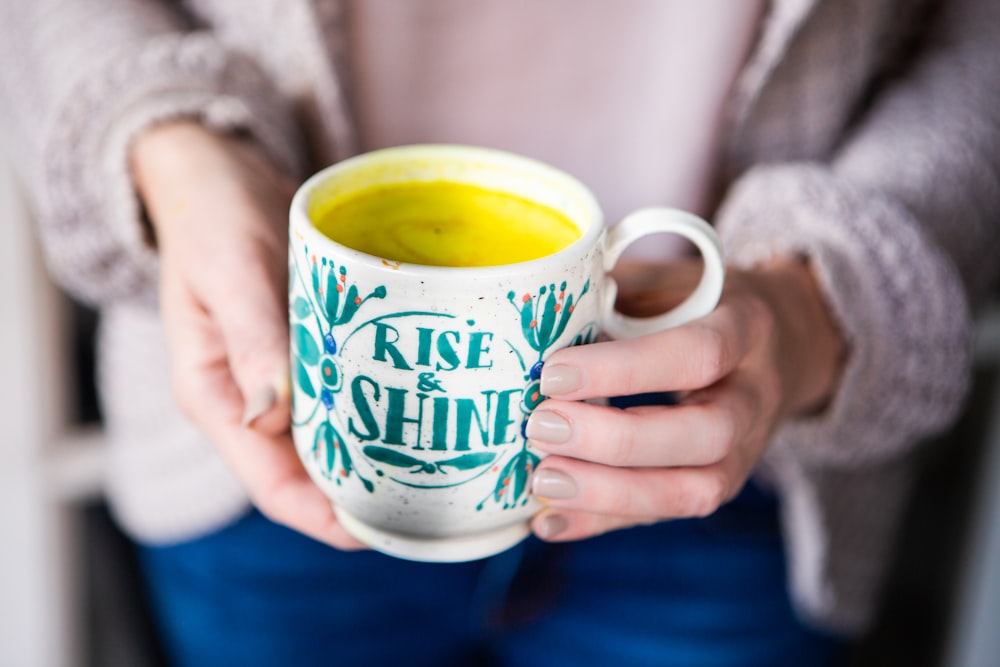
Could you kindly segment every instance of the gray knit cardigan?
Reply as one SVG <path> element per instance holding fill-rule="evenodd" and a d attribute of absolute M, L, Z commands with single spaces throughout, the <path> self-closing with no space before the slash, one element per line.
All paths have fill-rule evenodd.
<path fill-rule="evenodd" d="M 960 408 L 969 378 L 971 314 L 1000 265 L 997 228 L 1000 211 L 1000 3 L 995 0 L 772 0 L 755 48 L 730 98 L 721 206 L 715 217 L 730 262 L 747 267 L 779 252 L 809 256 L 850 349 L 839 390 L 825 412 L 782 426 L 758 472 L 780 492 L 793 598 L 802 616 L 829 629 L 858 632 L 869 621 L 912 475 L 912 452 L 920 439 L 950 423 Z M 145 235 L 125 162 L 129 142 L 141 129 L 163 118 L 194 115 L 213 127 L 248 131 L 287 172 L 299 177 L 356 149 L 342 82 L 337 0 L 93 0 L 0 2 L 0 122 L 16 166 L 33 201 L 53 274 L 72 293 L 101 307 L 100 378 L 111 448 L 108 497 L 120 521 L 138 539 L 164 543 L 216 529 L 246 509 L 249 500 L 205 439 L 179 415 L 170 396 L 164 338 L 157 311 L 157 257 Z"/>

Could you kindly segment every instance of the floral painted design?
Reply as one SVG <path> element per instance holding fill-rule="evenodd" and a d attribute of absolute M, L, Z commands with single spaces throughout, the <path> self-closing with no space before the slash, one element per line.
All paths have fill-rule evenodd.
<path fill-rule="evenodd" d="M 490 499 L 507 509 L 525 505 L 529 499 L 528 479 L 540 461 L 540 457 L 528 449 L 526 430 L 528 416 L 547 398 L 541 392 L 540 379 L 546 353 L 564 334 L 577 304 L 589 291 L 590 283 L 587 279 L 578 295 L 567 294 L 567 282 L 563 281 L 557 290 L 554 283 L 540 286 L 535 294 L 528 291 L 518 298 L 516 291 L 510 291 L 506 297 L 519 313 L 523 338 L 537 354 L 537 359 L 526 371 L 525 378 L 526 382 L 520 406 L 523 417 L 519 438 L 520 448 L 502 468 L 496 467 L 497 481 L 491 494 L 478 505 L 480 511 Z M 589 324 L 574 337 L 572 344 L 581 344 L 592 341 L 594 327 Z"/>
<path fill-rule="evenodd" d="M 413 311 L 364 314 L 366 301 L 386 299 L 388 290 L 382 284 L 367 291 L 352 280 L 348 268 L 311 253 L 308 246 L 301 245 L 290 261 L 292 287 L 289 306 L 296 421 L 297 428 L 316 423 L 305 450 L 319 474 L 339 486 L 355 478 L 368 492 L 374 492 L 376 478 L 414 488 L 432 489 L 463 485 L 486 476 L 489 492 L 475 508 L 482 511 L 488 503 L 503 510 L 526 506 L 530 499 L 529 481 L 541 458 L 529 448 L 525 430 L 528 416 L 546 398 L 541 394 L 540 379 L 545 357 L 554 345 L 565 338 L 575 307 L 590 291 L 589 280 L 576 293 L 567 290 L 567 282 L 546 284 L 526 293 L 508 292 L 507 300 L 517 312 L 519 335 L 507 341 L 523 372 L 524 384 L 519 398 L 513 398 L 509 407 L 518 418 L 511 424 L 512 434 L 502 447 L 473 451 L 436 451 L 432 457 L 419 446 L 407 449 L 388 441 L 360 443 L 347 439 L 335 410 L 339 401 L 353 401 L 350 388 L 342 398 L 345 385 L 352 387 L 352 379 L 343 377 L 342 349 L 358 331 L 372 327 L 384 334 L 411 317 L 456 318 L 452 313 Z M 389 355 L 379 361 L 413 373 L 416 385 L 405 391 L 424 392 L 436 399 L 446 397 L 440 378 L 427 370 L 430 357 L 416 365 L 413 358 L 404 359 L 390 338 L 382 338 L 381 350 Z M 575 335 L 570 344 L 592 342 L 595 328 L 590 322 Z M 441 350 L 430 345 L 430 326 L 415 329 L 426 333 L 425 350 Z M 455 401 L 468 401 L 467 397 L 459 396 Z M 446 343 L 444 350 L 456 354 Z"/>
<path fill-rule="evenodd" d="M 448 467 L 458 471 L 465 471 L 474 470 L 490 464 L 496 458 L 496 454 L 492 452 L 480 452 L 464 454 L 451 458 L 433 462 L 425 461 L 396 450 L 374 445 L 369 445 L 364 448 L 364 453 L 369 459 L 400 468 L 406 468 L 412 473 L 436 474 L 434 473 L 448 474 Z"/>
<path fill-rule="evenodd" d="M 321 409 L 326 411 L 326 419 L 321 421 L 314 434 L 311 452 L 322 474 L 339 485 L 341 481 L 355 475 L 368 491 L 374 491 L 373 483 L 356 472 L 346 441 L 338 430 L 332 417 L 336 395 L 343 387 L 343 374 L 336 356 L 338 348 L 337 328 L 349 323 L 367 300 L 386 298 L 386 288 L 380 285 L 363 297 L 356 285 L 349 282 L 347 268 L 336 266 L 325 258 L 319 259 L 304 246 L 303 253 L 307 271 L 303 270 L 293 253 L 290 269 L 291 278 L 301 287 L 301 294 L 293 294 L 289 304 L 291 327 L 292 363 L 292 380 L 304 396 L 314 401 L 307 418 L 294 422 L 298 426 L 311 422 Z"/>
<path fill-rule="evenodd" d="M 566 295 L 567 281 L 561 282 L 558 293 L 554 284 L 540 286 L 537 295 L 526 293 L 518 299 L 514 291 L 508 292 L 508 300 L 520 313 L 522 332 L 526 341 L 538 354 L 538 361 L 542 359 L 546 351 L 563 335 L 577 303 L 589 291 L 590 283 L 588 279 L 579 295 Z"/>
<path fill-rule="evenodd" d="M 482 510 L 488 500 L 492 499 L 504 509 L 510 509 L 528 504 L 529 496 L 528 481 L 531 473 L 537 466 L 540 460 L 538 456 L 527 449 L 527 440 L 522 437 L 522 447 L 501 469 L 495 466 L 494 471 L 498 473 L 495 487 L 489 496 L 477 505 L 477 510 Z"/>

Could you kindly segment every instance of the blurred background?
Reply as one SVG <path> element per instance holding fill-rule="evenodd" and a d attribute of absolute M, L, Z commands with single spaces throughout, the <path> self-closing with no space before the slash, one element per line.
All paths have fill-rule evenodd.
<path fill-rule="evenodd" d="M 117 531 L 102 500 L 103 454 L 100 411 L 94 388 L 93 335 L 99 323 L 95 313 L 65 298 L 46 278 L 30 215 L 0 148 L 0 422 L 4 427 L 0 434 L 0 667 L 160 667 L 165 665 L 151 627 L 128 540 Z M 897 556 L 878 623 L 853 654 L 847 666 L 987 667 L 1000 665 L 1000 455 L 1000 307 L 996 302 L 983 318 L 978 333 L 974 386 L 964 414 L 956 426 L 925 449 L 922 476 L 897 545 Z"/>

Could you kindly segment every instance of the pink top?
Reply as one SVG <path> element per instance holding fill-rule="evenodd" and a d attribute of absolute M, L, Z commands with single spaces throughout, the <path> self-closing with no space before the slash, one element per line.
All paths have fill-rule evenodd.
<path fill-rule="evenodd" d="M 529 4 L 507 0 L 348 1 L 352 95 L 363 150 L 402 144 L 428 142 L 466 143 L 501 148 L 541 159 L 578 177 L 596 193 L 610 224 L 642 205 L 670 205 L 705 215 L 711 210 L 710 188 L 725 100 L 752 44 L 766 0 L 625 0 L 532 0 Z"/>

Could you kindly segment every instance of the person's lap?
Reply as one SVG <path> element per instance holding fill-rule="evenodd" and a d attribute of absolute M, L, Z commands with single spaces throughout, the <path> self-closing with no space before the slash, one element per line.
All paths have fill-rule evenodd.
<path fill-rule="evenodd" d="M 738 501 L 709 520 L 685 520 L 613 533 L 583 542 L 557 547 L 548 571 L 554 572 L 554 594 L 546 611 L 505 630 L 495 646 L 505 665 L 558 667 L 601 665 L 795 666 L 828 664 L 843 649 L 842 641 L 804 627 L 795 617 L 786 593 L 784 560 L 776 525 L 772 527 L 770 509 L 760 504 L 756 489 L 750 488 Z"/>
<path fill-rule="evenodd" d="M 610 664 L 645 665 L 821 665 L 838 652 L 839 641 L 804 628 L 793 615 L 786 592 L 784 566 L 774 501 L 752 487 L 709 519 L 676 521 L 618 532 L 580 542 L 551 545 L 533 539 L 486 561 L 458 564 L 413 563 L 370 552 L 341 553 L 270 522 L 255 512 L 213 535 L 179 545 L 142 548 L 142 558 L 167 652 L 178 665 L 233 664 L 245 665 L 421 665 L 602 666 Z"/>
<path fill-rule="evenodd" d="M 229 664 L 249 667 L 279 665 L 382 665 L 404 660 L 407 665 L 436 665 L 459 664 L 468 639 L 465 604 L 476 584 L 477 565 L 455 566 L 413 563 L 370 552 L 341 552 L 272 523 L 254 511 L 235 524 L 211 536 L 180 545 L 140 549 L 155 612 L 168 658 L 179 667 Z"/>

